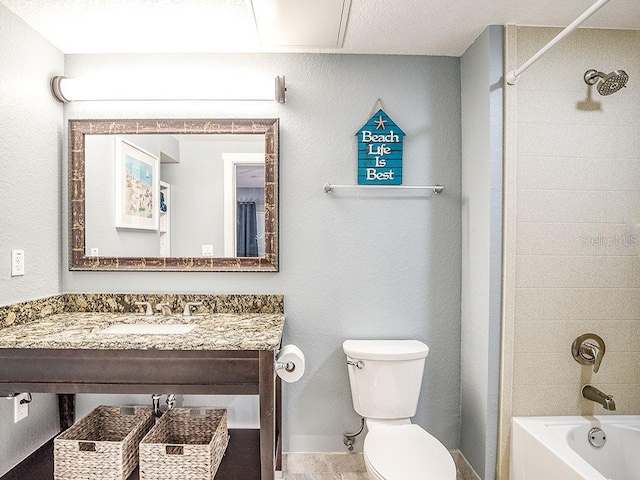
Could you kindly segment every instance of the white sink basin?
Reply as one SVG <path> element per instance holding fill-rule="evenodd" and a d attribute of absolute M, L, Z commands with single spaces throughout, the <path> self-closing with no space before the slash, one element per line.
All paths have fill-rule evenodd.
<path fill-rule="evenodd" d="M 178 335 L 185 334 L 193 330 L 198 325 L 192 324 L 144 324 L 118 324 L 99 331 L 100 334 L 124 334 L 147 335 Z"/>

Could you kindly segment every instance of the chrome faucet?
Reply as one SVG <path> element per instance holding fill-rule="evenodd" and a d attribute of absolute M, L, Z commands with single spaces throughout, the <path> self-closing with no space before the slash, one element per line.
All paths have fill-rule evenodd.
<path fill-rule="evenodd" d="M 615 411 L 616 407 L 615 402 L 612 396 L 604 393 L 591 385 L 587 384 L 582 389 L 582 396 L 587 399 L 600 404 L 605 408 L 605 410 Z"/>
<path fill-rule="evenodd" d="M 202 302 L 187 302 L 184 308 L 183 315 L 184 316 L 192 316 L 192 308 L 195 307 L 202 305 Z"/>
<path fill-rule="evenodd" d="M 145 316 L 152 316 L 153 314 L 152 308 L 150 302 L 136 301 L 135 304 L 137 306 L 145 306 Z"/>
<path fill-rule="evenodd" d="M 156 306 L 156 310 L 160 312 L 165 316 L 171 315 L 172 314 L 171 307 L 169 303 L 158 303 Z"/>

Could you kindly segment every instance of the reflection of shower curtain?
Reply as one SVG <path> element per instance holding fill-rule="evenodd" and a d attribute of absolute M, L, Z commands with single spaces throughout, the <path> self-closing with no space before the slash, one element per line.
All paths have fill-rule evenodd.
<path fill-rule="evenodd" d="M 258 257 L 257 229 L 256 210 L 256 206 L 255 202 L 237 202 L 237 257 Z"/>

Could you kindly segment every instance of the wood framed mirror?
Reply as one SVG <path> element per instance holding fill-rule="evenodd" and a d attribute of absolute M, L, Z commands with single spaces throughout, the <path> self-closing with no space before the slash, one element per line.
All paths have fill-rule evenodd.
<path fill-rule="evenodd" d="M 278 119 L 164 119 L 160 120 L 69 120 L 69 269 L 73 271 L 202 271 L 225 272 L 241 271 L 278 272 Z"/>

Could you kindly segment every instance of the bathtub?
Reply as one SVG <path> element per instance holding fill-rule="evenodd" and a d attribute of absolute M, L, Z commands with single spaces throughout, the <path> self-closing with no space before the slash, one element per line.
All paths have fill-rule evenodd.
<path fill-rule="evenodd" d="M 514 417 L 512 423 L 510 480 L 640 480 L 640 416 L 614 416 L 572 417 Z M 591 445 L 588 438 L 590 430 L 594 427 L 600 428 L 605 434 L 605 443 L 600 449 Z M 601 439 L 602 434 L 595 432 L 596 442 Z"/>

